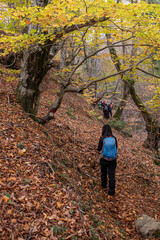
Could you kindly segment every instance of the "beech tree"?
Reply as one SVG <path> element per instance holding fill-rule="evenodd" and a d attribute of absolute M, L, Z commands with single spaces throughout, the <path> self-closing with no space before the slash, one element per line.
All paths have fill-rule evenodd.
<path fill-rule="evenodd" d="M 99 17 L 97 18 L 96 14 L 91 14 L 90 17 L 84 8 L 84 4 L 78 5 L 78 6 L 72 3 L 73 6 L 69 7 L 69 1 L 53 1 L 50 5 L 48 1 L 38 1 L 33 1 L 33 7 L 25 8 L 22 10 L 18 8 L 10 10 L 7 15 L 8 17 L 12 12 L 12 18 L 19 20 L 18 24 L 24 26 L 29 23 L 28 34 L 20 35 L 17 37 L 10 37 L 3 39 L 5 43 L 3 45 L 3 49 L 5 45 L 5 49 L 4 54 L 7 54 L 10 50 L 14 51 L 23 49 L 25 44 L 27 43 L 26 49 L 24 49 L 23 53 L 23 57 L 21 67 L 21 74 L 19 82 L 17 88 L 17 97 L 21 105 L 25 111 L 32 114 L 36 114 L 38 109 L 38 104 L 40 95 L 40 91 L 39 89 L 44 76 L 48 72 L 50 68 L 54 66 L 54 61 L 52 61 L 54 57 L 60 49 L 60 43 L 63 38 L 69 33 L 87 26 L 92 26 L 97 22 L 101 22 L 107 19 L 105 12 Z M 61 96 L 58 95 L 57 101 L 51 108 L 52 112 L 54 112 L 59 108 L 61 100 Z M 66 87 L 63 83 L 60 88 L 62 93 Z M 14 45 L 16 41 L 19 45 L 14 49 Z M 22 21 L 20 22 L 19 18 L 22 18 Z M 10 41 L 12 39 L 12 44 Z M 53 117 L 50 116 L 49 119 Z"/>
<path fill-rule="evenodd" d="M 160 76 L 157 75 L 146 71 L 138 67 L 135 71 L 127 72 L 123 74 L 121 74 L 121 79 L 123 82 L 123 94 L 122 99 L 118 108 L 114 116 L 116 118 L 120 118 L 123 110 L 126 104 L 126 100 L 129 95 L 130 95 L 133 101 L 141 113 L 142 117 L 143 117 L 148 135 L 147 138 L 144 143 L 144 146 L 151 149 L 158 149 L 158 143 L 160 139 L 160 124 L 158 120 L 154 114 L 151 114 L 147 108 L 138 94 L 135 88 L 136 76 L 136 70 L 138 70 L 153 77 L 160 80 Z M 130 56 L 129 58 L 130 66 L 133 66 L 133 59 L 135 62 L 136 58 L 137 52 L 138 51 L 141 53 L 142 57 L 140 62 L 142 63 L 146 61 L 151 60 L 150 56 L 156 56 L 156 52 L 150 51 L 150 47 L 149 45 L 143 46 L 148 48 L 148 57 L 147 54 L 143 55 L 143 52 L 139 45 L 139 50 L 135 47 L 136 42 L 134 40 L 130 45 Z M 110 45 L 112 43 L 112 39 L 111 34 L 106 34 L 107 42 L 109 49 L 110 55 L 117 72 L 121 72 L 121 62 L 116 50 L 112 44 L 112 48 Z M 126 43 L 122 42 L 123 54 L 123 59 L 124 61 Z M 157 90 L 154 99 L 156 98 L 157 101 Z M 155 109 L 157 105 L 155 101 L 154 104 Z M 123 64 L 127 63 L 123 61 Z"/>
<path fill-rule="evenodd" d="M 143 117 L 148 135 L 147 138 L 144 143 L 144 146 L 151 149 L 158 149 L 158 142 L 160 139 L 160 126 L 156 118 L 149 113 L 149 111 L 137 93 L 136 89 L 135 88 L 135 77 L 133 73 L 128 74 L 124 73 L 126 74 L 120 76 L 124 84 L 124 87 L 123 98 L 114 116 L 116 118 L 122 117 L 121 116 L 122 110 L 125 106 L 127 97 L 128 97 L 129 93 L 133 101 L 141 113 L 142 117 Z M 116 50 L 112 47 L 110 50 L 111 57 L 118 73 L 121 69 L 120 62 L 118 61 L 118 57 L 116 53 Z M 155 75 L 153 76 L 158 78 L 158 76 Z M 146 74 L 149 74 L 147 71 Z M 122 109 L 120 108 L 122 105 Z M 115 62 L 116 60 L 116 64 Z"/>

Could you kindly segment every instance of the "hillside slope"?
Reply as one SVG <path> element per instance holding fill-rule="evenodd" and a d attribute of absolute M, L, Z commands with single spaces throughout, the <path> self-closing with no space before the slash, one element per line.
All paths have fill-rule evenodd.
<path fill-rule="evenodd" d="M 96 115 L 92 116 L 90 107 L 85 101 L 82 96 L 78 96 L 74 94 L 66 95 L 62 105 L 56 115 L 56 119 L 42 126 L 31 120 L 22 110 L 15 99 L 14 92 L 15 82 L 9 83 L 5 82 L 7 72 L 3 68 L 3 75 L 0 79 L 0 121 L 1 125 L 0 138 L 0 214 L 0 240 L 24 240 L 33 239 L 37 240 L 76 239 L 113 239 L 117 240 L 122 239 L 143 240 L 144 238 L 136 231 L 134 223 L 138 216 L 144 213 L 156 218 L 160 215 L 159 209 L 160 193 L 159 182 L 160 184 L 160 174 L 159 169 L 154 163 L 150 152 L 142 147 L 140 138 L 128 138 L 113 130 L 118 140 L 118 150 L 119 154 L 117 171 L 116 172 L 116 194 L 114 198 L 109 198 L 106 192 L 101 189 L 100 182 L 100 175 L 99 156 L 96 150 L 103 124 L 99 117 L 101 112 L 97 110 Z M 38 115 L 42 117 L 47 111 L 48 104 L 52 102 L 55 97 L 56 81 L 50 72 L 45 79 L 40 109 Z"/>

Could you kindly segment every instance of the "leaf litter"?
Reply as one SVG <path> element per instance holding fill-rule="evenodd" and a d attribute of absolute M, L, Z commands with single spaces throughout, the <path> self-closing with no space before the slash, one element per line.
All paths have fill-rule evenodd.
<path fill-rule="evenodd" d="M 88 114 L 90 110 L 89 106 L 82 97 L 75 94 L 66 94 L 65 98 L 60 109 L 56 114 L 56 119 L 42 126 L 30 119 L 26 113 L 24 113 L 16 101 L 14 94 L 14 83 L 5 83 L 1 76 L 0 83 L 1 87 L 0 98 L 0 122 L 1 126 L 0 137 L 0 230 L 1 240 L 24 240 L 33 239 L 37 240 L 50 239 L 113 239 L 117 240 L 122 239 L 142 240 L 144 239 L 135 228 L 135 220 L 143 213 L 147 214 L 158 219 L 159 215 L 160 187 L 159 189 L 160 177 L 160 168 L 153 163 L 152 154 L 150 151 L 143 148 L 141 138 L 131 138 L 125 137 L 113 129 L 113 131 L 118 140 L 118 149 L 119 155 L 116 173 L 116 194 L 114 198 L 110 198 L 100 185 L 100 173 L 99 156 L 96 150 L 104 121 Z M 48 103 L 56 97 L 51 89 L 56 88 L 56 79 L 49 82 L 51 72 L 46 78 L 48 86 L 48 90 L 43 93 L 39 112 L 39 116 L 45 114 Z M 98 117 L 102 113 L 97 110 Z M 72 110 L 72 114 L 68 113 Z"/>

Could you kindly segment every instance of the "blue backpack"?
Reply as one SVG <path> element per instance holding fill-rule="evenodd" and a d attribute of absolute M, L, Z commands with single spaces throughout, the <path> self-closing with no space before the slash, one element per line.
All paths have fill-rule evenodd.
<path fill-rule="evenodd" d="M 116 158 L 117 156 L 116 140 L 114 137 L 108 137 L 104 138 L 103 142 L 102 157 L 103 158 L 109 161 L 110 160 L 112 160 Z"/>

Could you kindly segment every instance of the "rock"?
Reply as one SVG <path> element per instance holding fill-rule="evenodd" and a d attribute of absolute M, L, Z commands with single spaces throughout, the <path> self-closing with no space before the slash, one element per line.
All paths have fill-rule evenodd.
<path fill-rule="evenodd" d="M 153 236 L 158 237 L 160 233 L 160 222 L 155 220 L 155 219 L 148 216 L 144 214 L 136 220 L 135 224 L 137 228 L 143 236 Z"/>

